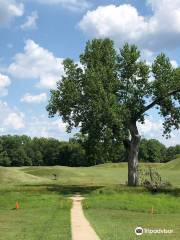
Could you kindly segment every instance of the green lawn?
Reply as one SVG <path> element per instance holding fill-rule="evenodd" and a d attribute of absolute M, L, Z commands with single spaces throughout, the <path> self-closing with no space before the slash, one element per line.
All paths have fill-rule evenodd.
<path fill-rule="evenodd" d="M 87 197 L 84 203 L 85 213 L 89 220 L 100 236 L 102 240 L 116 240 L 157 239 L 163 239 L 163 235 L 146 235 L 137 239 L 134 233 L 134 228 L 138 226 L 153 228 L 170 228 L 174 229 L 174 234 L 170 236 L 164 236 L 164 239 L 180 240 L 180 177 L 180 158 L 165 164 L 150 164 L 158 170 L 164 180 L 168 180 L 173 186 L 168 193 L 152 194 L 146 191 L 142 188 L 128 188 L 125 184 L 127 180 L 127 163 L 107 164 L 85 168 L 75 168 L 58 166 L 50 167 L 22 167 L 8 168 L 0 167 L 0 240 L 60 240 L 71 240 L 70 219 L 70 215 L 71 201 L 67 198 L 77 192 L 79 192 Z M 16 201 L 19 201 L 21 209 L 14 210 Z M 155 213 L 153 216 L 149 213 L 153 206 Z M 54 180 L 53 174 L 57 174 L 57 180 Z M 147 167 L 149 164 L 145 164 L 141 163 L 141 166 Z"/>
<path fill-rule="evenodd" d="M 13 191 L 9 192 L 0 191 L 0 239 L 3 240 L 41 240 L 39 239 L 48 240 L 56 240 L 54 239 L 71 240 L 70 221 L 70 201 L 65 199 L 57 193 L 52 193 L 41 191 L 42 192 L 34 191 L 30 191 L 30 188 L 28 192 L 17 192 Z M 16 201 L 18 201 L 20 205 L 20 210 L 14 210 Z"/>
<path fill-rule="evenodd" d="M 87 217 L 98 234 L 102 240 L 134 240 L 138 239 L 157 240 L 161 240 L 165 239 L 170 240 L 176 240 L 180 239 L 180 227 L 178 224 L 180 218 L 180 214 L 165 214 L 150 216 L 150 214 L 144 213 L 135 212 L 124 210 L 118 210 L 108 209 L 103 209 L 89 209 L 85 211 Z M 158 235 L 152 234 L 154 235 L 147 234 L 140 236 L 135 236 L 134 230 L 138 225 L 144 228 L 148 228 L 153 229 L 162 228 L 173 229 L 175 233 L 168 235 L 161 235 L 163 234 Z"/>
<path fill-rule="evenodd" d="M 127 181 L 127 163 L 118 163 L 113 164 L 109 163 L 91 167 L 85 167 L 75 168 L 59 166 L 47 167 L 32 167 L 10 168 L 6 168 L 0 167 L 0 181 L 4 183 L 4 186 L 7 182 L 8 186 L 14 184 L 46 184 L 75 185 L 86 185 L 105 186 L 110 185 L 125 184 Z M 168 163 L 162 164 L 145 164 L 141 163 L 141 166 L 145 166 L 145 167 L 150 165 L 157 169 L 159 173 L 160 173 L 164 180 L 167 180 L 172 183 L 173 186 L 180 187 L 180 173 L 179 175 L 180 167 L 180 159 L 176 159 Z M 53 174 L 57 174 L 57 180 L 53 180 Z"/>
<path fill-rule="evenodd" d="M 179 197 L 171 196 L 167 194 L 157 194 L 153 195 L 149 193 L 143 192 L 137 194 L 132 192 L 126 192 L 122 193 L 117 193 L 109 195 L 103 193 L 99 194 L 90 195 L 88 199 L 85 200 L 84 205 L 85 214 L 98 234 L 102 240 L 125 240 L 146 239 L 150 240 L 169 239 L 176 240 L 180 239 L 180 201 Z M 156 229 L 162 228 L 160 229 L 173 229 L 175 233 L 168 235 L 156 234 L 145 234 L 142 236 L 135 236 L 134 229 L 139 226 L 143 228 Z M 154 214 L 151 214 L 152 206 L 154 209 Z"/>

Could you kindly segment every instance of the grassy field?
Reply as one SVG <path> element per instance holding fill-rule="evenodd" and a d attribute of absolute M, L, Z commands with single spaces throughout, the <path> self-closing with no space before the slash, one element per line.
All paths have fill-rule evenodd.
<path fill-rule="evenodd" d="M 84 203 L 84 207 L 85 213 L 87 217 L 90 221 L 96 231 L 103 240 L 121 240 L 140 239 L 135 235 L 134 231 L 136 227 L 140 226 L 144 228 L 155 229 L 163 228 L 169 229 L 173 229 L 174 233 L 170 235 L 154 235 L 146 234 L 140 238 L 143 239 L 171 239 L 176 240 L 180 239 L 180 226 L 179 222 L 180 216 L 180 204 L 179 197 L 172 196 L 167 194 L 157 194 L 153 195 L 147 192 L 143 192 L 136 193 L 128 191 L 122 191 L 118 192 L 109 194 L 105 192 L 91 194 L 88 198 Z M 151 212 L 153 207 L 153 213 Z"/>
<path fill-rule="evenodd" d="M 20 240 L 38 240 L 43 239 L 47 240 L 64 239 L 71 240 L 70 227 L 70 209 L 71 203 L 63 198 L 63 197 L 56 193 L 51 193 L 43 191 L 39 191 L 41 189 L 36 189 L 37 191 L 31 191 L 30 188 L 28 192 L 24 191 L 13 191 L 7 192 L 1 191 L 0 198 L 0 240 L 11 240 L 15 239 Z M 18 210 L 15 209 L 15 204 L 17 200 L 20 205 L 20 209 Z"/>
<path fill-rule="evenodd" d="M 127 181 L 127 163 L 118 163 L 113 164 L 109 163 L 91 167 L 86 168 L 86 167 L 75 168 L 58 166 L 48 167 L 36 167 L 6 168 L 0 167 L 0 181 L 5 185 L 10 185 L 14 184 L 19 185 L 25 184 L 29 185 L 34 184 L 38 184 L 77 185 L 87 186 L 88 185 L 103 186 L 121 184 L 125 184 Z M 180 159 L 176 159 L 168 163 L 162 164 L 145 164 L 141 163 L 140 165 L 145 167 L 151 165 L 159 171 L 164 180 L 168 180 L 176 187 L 180 187 L 180 173 L 179 175 L 180 167 Z M 57 174 L 57 180 L 52 180 L 54 179 L 53 174 Z"/>
<path fill-rule="evenodd" d="M 154 215 L 152 218 L 148 213 L 133 212 L 125 210 L 105 209 L 99 209 L 94 209 L 90 209 L 85 212 L 87 217 L 98 234 L 102 240 L 134 240 L 138 239 L 149 240 L 160 240 L 164 239 L 171 240 L 176 240 L 180 239 L 180 230 L 178 224 L 180 215 L 168 214 Z M 173 229 L 175 233 L 167 235 L 159 234 L 145 234 L 141 236 L 135 236 L 134 229 L 139 226 L 144 228 L 155 229 L 163 228 L 169 229 Z"/>
<path fill-rule="evenodd" d="M 174 230 L 174 234 L 165 236 L 164 239 L 171 239 L 176 240 L 180 239 L 180 226 L 179 222 L 180 216 L 180 158 L 165 164 L 153 164 L 153 167 L 157 169 L 163 178 L 168 181 L 174 186 L 166 193 L 152 194 L 141 188 L 132 189 L 125 186 L 127 179 L 127 163 L 107 164 L 85 168 L 74 168 L 57 166 L 51 167 L 32 167 L 10 168 L 0 167 L 0 240 L 34 240 L 43 239 L 54 240 L 56 239 L 67 240 L 71 239 L 70 222 L 70 211 L 71 203 L 68 197 L 77 192 L 79 192 L 87 197 L 84 203 L 85 214 L 98 233 L 102 240 L 135 240 L 134 228 L 138 226 L 153 228 L 169 228 Z M 163 239 L 163 235 L 145 235 L 140 239 Z M 14 210 L 16 201 L 20 202 L 20 210 Z M 57 174 L 57 180 L 54 180 L 53 174 Z M 153 206 L 154 214 L 149 214 Z M 140 164 L 145 168 L 149 164 Z"/>

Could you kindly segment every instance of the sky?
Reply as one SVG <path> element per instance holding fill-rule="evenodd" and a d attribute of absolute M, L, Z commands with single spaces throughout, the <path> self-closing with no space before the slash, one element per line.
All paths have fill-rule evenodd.
<path fill-rule="evenodd" d="M 68 140 L 78 130 L 76 129 L 70 134 L 66 134 L 66 124 L 58 117 L 52 118 L 48 118 L 48 114 L 45 108 L 48 102 L 50 89 L 55 89 L 57 80 L 60 80 L 63 73 L 63 67 L 62 63 L 65 58 L 69 57 L 78 62 L 79 56 L 84 49 L 86 43 L 89 39 L 109 37 L 114 40 L 116 48 L 121 48 L 125 42 L 136 44 L 140 49 L 142 53 L 141 57 L 151 63 L 156 56 L 161 52 L 165 52 L 170 59 L 173 66 L 178 67 L 180 63 L 180 0 L 92 0 L 0 0 L 0 135 L 9 134 L 26 134 L 32 137 L 36 136 L 41 137 L 53 137 L 62 140 Z M 139 125 L 139 129 L 143 137 L 150 138 L 156 138 L 168 146 L 171 145 L 180 144 L 180 131 L 172 131 L 170 140 L 162 137 L 163 131 L 162 125 L 163 121 L 158 115 L 155 110 L 151 110 L 146 118 L 145 125 Z"/>

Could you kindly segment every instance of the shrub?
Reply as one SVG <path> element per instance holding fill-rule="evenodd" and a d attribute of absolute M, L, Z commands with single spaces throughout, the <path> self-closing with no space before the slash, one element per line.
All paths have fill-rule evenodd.
<path fill-rule="evenodd" d="M 159 190 L 164 188 L 171 187 L 171 185 L 168 181 L 164 181 L 160 175 L 157 171 L 157 170 L 149 166 L 148 168 L 140 168 L 138 169 L 139 181 L 139 185 L 143 186 L 149 190 L 155 192 L 159 191 Z"/>

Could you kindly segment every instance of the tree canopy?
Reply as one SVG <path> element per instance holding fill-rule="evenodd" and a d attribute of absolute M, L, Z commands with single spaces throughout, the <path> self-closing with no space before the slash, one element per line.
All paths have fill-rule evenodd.
<path fill-rule="evenodd" d="M 0 136 L 0 166 L 6 166 L 4 167 L 13 166 L 51 166 L 58 165 L 75 167 L 82 166 L 91 166 L 95 164 L 85 155 L 84 136 L 80 134 L 77 134 L 67 142 L 61 141 L 51 138 L 36 138 L 38 137 L 32 138 L 24 135 L 20 136 L 14 135 L 15 136 L 9 135 Z M 143 138 L 140 144 L 139 159 L 143 162 L 165 162 L 174 159 L 180 155 L 180 145 L 166 147 L 161 143 L 157 140 L 153 139 L 148 140 Z M 127 155 L 123 144 L 114 146 L 109 154 L 108 158 L 108 162 L 123 162 L 127 161 Z M 107 162 L 104 156 L 104 152 L 105 150 L 103 145 L 99 145 L 99 149 L 98 149 L 100 157 L 96 159 L 96 164 L 101 164 Z"/>
<path fill-rule="evenodd" d="M 128 183 L 133 186 L 137 185 L 138 178 L 137 173 L 138 155 L 140 140 L 140 135 L 137 126 L 137 122 L 144 124 L 145 116 L 150 109 L 154 107 L 158 108 L 158 112 L 164 119 L 164 134 L 169 137 L 172 128 L 178 129 L 180 122 L 180 109 L 179 105 L 180 101 L 180 69 L 174 69 L 171 64 L 169 58 L 162 54 L 156 57 L 151 67 L 145 61 L 141 60 L 140 52 L 136 46 L 126 43 L 119 52 L 116 51 L 113 42 L 109 39 L 95 39 L 87 43 L 84 51 L 80 56 L 80 64 L 76 64 L 73 60 L 67 58 L 64 62 L 65 75 L 62 76 L 62 80 L 57 83 L 57 90 L 51 90 L 51 95 L 47 109 L 51 117 L 57 114 L 62 117 L 63 121 L 67 123 L 67 131 L 71 131 L 72 127 L 79 127 L 81 133 L 87 135 L 86 144 L 86 152 L 88 156 L 94 160 L 98 157 L 98 146 L 103 144 L 107 157 L 110 151 L 109 146 L 119 143 L 123 141 L 128 152 Z"/>

